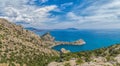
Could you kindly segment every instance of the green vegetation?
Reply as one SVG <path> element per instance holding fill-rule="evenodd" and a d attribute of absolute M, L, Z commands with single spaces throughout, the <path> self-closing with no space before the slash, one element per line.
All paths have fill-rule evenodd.
<path fill-rule="evenodd" d="M 83 60 L 79 58 L 79 59 L 75 62 L 79 65 L 83 63 Z"/>
<path fill-rule="evenodd" d="M 95 60 L 93 60 L 93 57 L 97 57 L 95 58 L 100 57 L 104 57 L 106 60 L 106 62 L 111 62 L 112 61 L 116 62 L 117 61 L 113 58 L 119 55 L 120 53 L 120 44 L 116 44 L 116 45 L 111 46 L 107 48 L 95 49 L 97 50 L 89 51 L 84 51 L 80 52 L 68 53 L 62 55 L 62 59 L 65 60 L 62 62 L 67 61 L 73 58 L 74 58 L 78 59 L 76 60 L 76 64 L 80 65 L 81 64 L 85 62 L 89 62 L 94 61 L 95 63 Z M 119 64 L 117 63 L 116 63 L 117 65 Z"/>
<path fill-rule="evenodd" d="M 47 66 L 48 63 L 57 59 L 58 59 L 58 52 L 55 51 L 46 47 L 47 44 L 43 44 L 41 43 L 45 40 L 41 39 L 41 37 L 36 35 L 32 32 L 27 30 L 25 30 L 20 26 L 18 26 L 7 21 L 8 20 L 2 19 L 0 17 L 0 64 L 5 63 L 9 65 L 10 66 L 16 66 L 16 64 L 21 66 L 25 65 L 26 66 Z"/>
<path fill-rule="evenodd" d="M 1 52 L 0 53 L 6 52 L 2 55 L 0 55 L 1 61 L 0 59 L 0 63 L 9 63 L 9 66 L 14 66 L 14 63 L 21 64 L 19 65 L 23 66 L 23 64 L 26 64 L 28 66 L 37 66 L 42 65 L 40 66 L 45 66 L 50 62 L 55 60 L 58 59 L 58 56 L 56 56 L 48 55 L 44 53 L 38 51 L 38 52 L 35 50 L 31 48 L 30 52 L 27 47 L 23 49 L 24 46 L 22 46 L 22 49 L 18 51 L 12 50 L 9 49 Z M 6 57 L 9 56 L 11 57 Z M 38 53 L 40 54 L 37 54 Z"/>
<path fill-rule="evenodd" d="M 67 63 L 63 66 L 71 66 L 70 63 Z"/>
<path fill-rule="evenodd" d="M 71 53 L 62 54 L 60 59 L 59 55 L 58 57 L 58 52 L 57 52 L 53 50 L 48 48 L 48 44 L 50 44 L 44 41 L 46 40 L 53 41 L 54 38 L 50 39 L 49 39 L 45 37 L 40 37 L 36 35 L 32 32 L 27 30 L 24 30 L 21 26 L 17 26 L 11 23 L 4 19 L 0 19 L 0 64 L 3 63 L 5 63 L 9 65 L 10 66 L 16 66 L 16 64 L 19 64 L 21 66 L 25 65 L 26 66 L 47 66 L 49 62 L 55 61 L 60 62 L 61 58 L 62 58 L 63 63 L 64 61 L 68 61 L 73 58 L 77 59 L 76 62 L 77 64 L 81 64 L 85 62 L 96 61 L 91 58 L 96 57 L 104 57 L 106 60 L 106 62 L 115 61 L 114 57 L 115 57 L 120 54 L 120 44 L 118 44 L 111 46 L 107 48 L 96 49 L 96 50 L 91 51 L 87 51 Z M 70 66 L 70 64 L 68 63 L 66 63 L 65 66 Z M 120 63 L 116 63 L 116 66 L 119 66 L 120 64 Z"/>

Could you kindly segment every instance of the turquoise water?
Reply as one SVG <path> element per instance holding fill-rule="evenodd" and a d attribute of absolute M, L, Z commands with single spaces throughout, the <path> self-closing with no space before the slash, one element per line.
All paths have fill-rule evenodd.
<path fill-rule="evenodd" d="M 54 40 L 61 41 L 74 41 L 80 39 L 84 39 L 86 43 L 86 44 L 81 46 L 75 45 L 59 45 L 52 48 L 59 51 L 61 48 L 64 48 L 71 51 L 72 52 L 76 52 L 83 51 L 92 50 L 96 49 L 110 46 L 114 44 L 120 43 L 120 30 L 118 29 L 114 30 L 54 30 L 50 32 L 52 35 L 53 36 L 57 39 Z"/>

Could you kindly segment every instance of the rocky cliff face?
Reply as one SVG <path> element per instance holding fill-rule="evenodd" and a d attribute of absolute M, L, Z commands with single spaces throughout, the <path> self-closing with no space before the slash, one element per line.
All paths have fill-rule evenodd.
<path fill-rule="evenodd" d="M 53 39 L 56 39 L 52 36 L 51 36 L 49 32 L 45 34 L 42 36 L 41 36 L 43 40 L 48 41 L 54 41 L 52 42 L 56 41 Z"/>
<path fill-rule="evenodd" d="M 41 63 L 41 66 L 43 66 L 47 65 L 47 61 L 48 63 L 52 58 L 53 56 L 57 56 L 58 54 L 57 52 L 51 49 L 49 49 L 45 46 L 48 45 L 44 42 L 49 39 L 43 39 L 37 35 L 30 31 L 24 29 L 20 26 L 18 26 L 4 19 L 1 19 L 0 17 L 0 64 L 5 63 L 3 64 L 10 65 L 16 65 L 20 66 L 18 65 L 33 66 L 39 66 Z"/>

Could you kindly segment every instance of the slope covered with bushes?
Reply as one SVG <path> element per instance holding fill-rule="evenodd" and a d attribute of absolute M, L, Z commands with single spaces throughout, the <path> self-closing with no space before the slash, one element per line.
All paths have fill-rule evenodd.
<path fill-rule="evenodd" d="M 78 66 L 120 66 L 120 44 L 115 44 L 117 45 L 113 45 L 109 47 L 105 48 L 98 49 L 90 51 L 84 51 L 80 52 L 68 53 L 62 54 L 60 59 L 62 59 L 62 61 L 60 62 L 58 61 L 60 60 L 52 62 L 48 65 L 51 66 L 51 65 L 55 66 L 59 65 L 68 66 L 75 66 L 73 65 Z"/>
<path fill-rule="evenodd" d="M 59 54 L 55 51 L 46 47 L 48 45 L 46 44 L 45 44 L 43 39 L 41 39 L 41 37 L 37 35 L 30 31 L 24 29 L 20 26 L 18 26 L 4 19 L 1 19 L 0 17 L 0 66 L 5 66 L 3 65 L 9 66 L 7 65 L 12 66 L 46 66 L 48 62 L 52 61 L 53 59 L 54 61 L 57 56 Z"/>

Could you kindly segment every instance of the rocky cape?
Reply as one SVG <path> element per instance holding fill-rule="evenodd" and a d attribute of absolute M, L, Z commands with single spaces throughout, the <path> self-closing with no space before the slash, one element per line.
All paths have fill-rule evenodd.
<path fill-rule="evenodd" d="M 45 39 L 45 42 L 44 43 L 48 45 L 49 48 L 51 48 L 58 45 L 65 45 L 63 44 L 72 45 L 84 45 L 86 42 L 82 39 L 81 39 L 71 42 L 58 41 L 57 42 L 53 36 L 51 36 L 51 34 L 49 32 L 47 33 L 42 36 L 41 36 L 44 41 Z"/>

